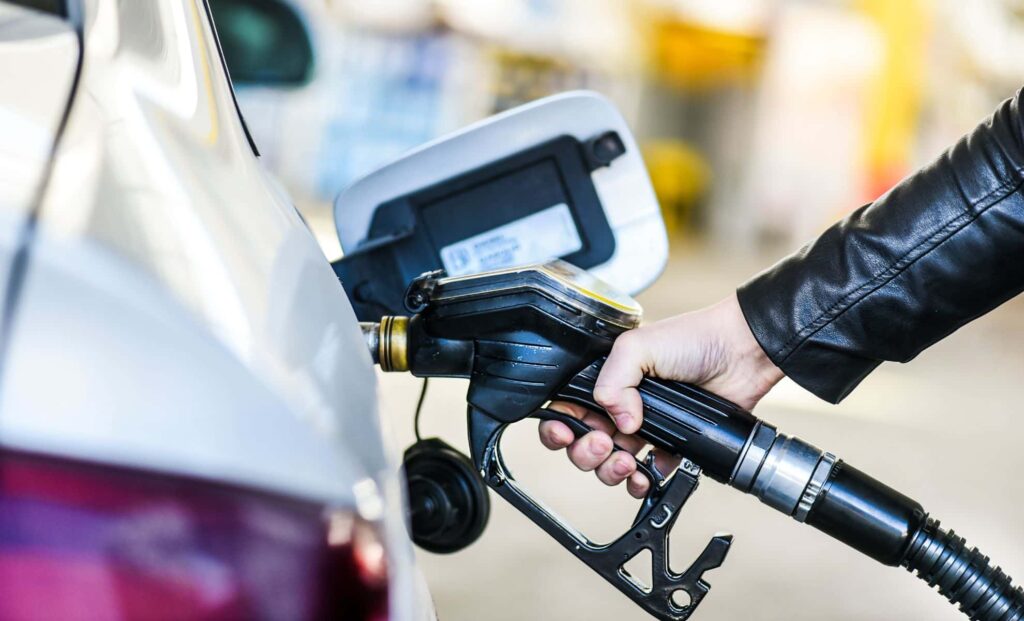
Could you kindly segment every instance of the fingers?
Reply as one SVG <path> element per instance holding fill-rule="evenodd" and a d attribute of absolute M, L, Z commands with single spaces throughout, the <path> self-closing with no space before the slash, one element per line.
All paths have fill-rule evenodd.
<path fill-rule="evenodd" d="M 615 426 L 608 418 L 578 405 L 566 402 L 552 402 L 549 408 L 581 420 L 594 430 L 600 431 L 609 436 L 615 432 Z M 541 443 L 550 450 L 558 450 L 567 447 L 575 441 L 574 435 L 567 425 L 558 421 L 544 421 L 539 424 L 538 430 Z"/>
<path fill-rule="evenodd" d="M 628 493 L 633 497 L 642 499 L 648 493 L 650 486 L 650 482 L 646 476 L 640 472 L 633 472 L 626 481 L 627 489 Z M 663 475 L 667 475 L 673 471 L 679 464 L 680 458 L 665 453 L 661 451 L 656 451 L 652 449 L 652 451 L 655 456 L 655 466 Z"/>
<path fill-rule="evenodd" d="M 624 433 L 635 433 L 640 427 L 642 419 L 642 401 L 636 387 L 643 378 L 647 355 L 643 347 L 639 344 L 637 335 L 640 331 L 626 332 L 617 339 L 611 352 L 601 370 L 594 389 L 594 398 L 609 414 L 614 420 L 617 427 Z"/>
<path fill-rule="evenodd" d="M 567 453 L 573 464 L 583 471 L 595 471 L 597 478 L 610 487 L 626 481 L 628 493 L 637 498 L 643 498 L 648 492 L 650 484 L 646 476 L 637 471 L 637 463 L 635 457 L 647 444 L 639 437 L 618 431 L 607 417 L 571 403 L 554 401 L 549 407 L 583 421 L 594 430 L 577 440 L 568 426 L 559 421 L 542 421 L 538 428 L 540 439 L 543 445 L 552 450 L 568 448 Z M 662 473 L 669 473 L 678 465 L 679 459 L 655 450 L 655 464 Z M 614 450 L 614 445 L 618 445 L 622 450 Z"/>
<path fill-rule="evenodd" d="M 635 454 L 645 445 L 643 441 L 636 437 L 618 432 L 613 422 L 604 415 L 572 403 L 555 401 L 548 405 L 549 409 L 560 412 L 581 420 L 593 430 L 600 431 L 614 438 L 615 443 L 621 447 Z M 558 421 L 542 421 L 539 425 L 538 430 L 542 444 L 552 450 L 563 449 L 575 440 L 574 436 L 568 426 Z"/>
<path fill-rule="evenodd" d="M 611 435 L 615 430 L 614 424 L 605 417 L 574 404 L 563 402 L 553 402 L 550 408 L 580 419 L 593 430 L 577 440 L 568 426 L 559 421 L 544 421 L 539 425 L 538 430 L 542 444 L 550 449 L 555 450 L 568 447 L 567 454 L 574 465 L 584 471 L 592 471 L 609 458 L 613 450 L 613 443 Z"/>
<path fill-rule="evenodd" d="M 609 457 L 596 469 L 597 478 L 607 485 L 612 486 L 620 484 L 636 471 L 636 462 L 635 457 L 646 445 L 645 441 L 633 435 L 628 435 L 616 432 L 612 438 L 615 444 L 624 450 L 613 451 Z"/>
<path fill-rule="evenodd" d="M 567 450 L 569 458 L 575 466 L 581 470 L 589 472 L 596 468 L 609 457 L 613 449 L 611 437 L 606 433 L 598 431 L 592 431 L 570 445 Z"/>
<path fill-rule="evenodd" d="M 564 424 L 558 421 L 544 421 L 538 426 L 542 444 L 553 451 L 568 447 L 568 455 L 573 464 L 583 471 L 594 471 L 598 479 L 606 485 L 615 486 L 625 481 L 628 493 L 638 499 L 644 498 L 650 489 L 650 482 L 646 476 L 637 470 L 636 455 L 644 448 L 645 442 L 636 436 L 619 433 L 609 436 L 607 431 L 595 430 L 576 440 L 571 430 Z M 668 475 L 678 466 L 680 458 L 652 449 L 655 465 L 662 474 Z M 560 404 L 559 410 L 568 413 L 568 404 Z M 625 450 L 613 451 L 613 439 L 615 444 Z M 577 414 L 586 411 L 579 407 Z"/>
<path fill-rule="evenodd" d="M 568 446 L 574 441 L 574 434 L 564 423 L 557 421 L 542 421 L 538 427 L 539 437 L 542 444 L 550 450 L 559 450 Z"/>
<path fill-rule="evenodd" d="M 573 464 L 584 471 L 597 470 L 598 479 L 609 485 L 618 485 L 635 470 L 635 460 L 633 456 L 642 449 L 645 444 L 641 439 L 616 433 L 614 437 L 614 443 L 626 450 L 613 451 L 613 439 L 605 431 L 593 431 L 576 441 L 572 432 L 566 425 L 558 421 L 544 421 L 538 426 L 541 443 L 550 450 L 558 450 L 569 447 L 568 455 Z"/>
<path fill-rule="evenodd" d="M 618 485 L 636 470 L 636 464 L 633 455 L 643 449 L 644 441 L 637 437 L 616 432 L 613 423 L 606 417 L 571 403 L 553 402 L 550 408 L 582 420 L 594 430 L 577 441 L 568 426 L 559 421 L 542 421 L 538 428 L 541 443 L 552 451 L 569 447 L 568 455 L 571 461 L 579 468 L 585 471 L 596 470 L 597 478 L 608 485 Z M 621 447 L 625 451 L 614 451 L 614 445 Z"/>
<path fill-rule="evenodd" d="M 634 472 L 627 480 L 626 485 L 628 493 L 635 498 L 641 499 L 645 497 L 649 488 L 650 484 L 646 476 L 639 472 Z"/>
<path fill-rule="evenodd" d="M 609 486 L 614 486 L 620 484 L 636 471 L 636 462 L 634 457 L 625 451 L 615 451 L 596 468 L 596 477 L 603 483 Z"/>

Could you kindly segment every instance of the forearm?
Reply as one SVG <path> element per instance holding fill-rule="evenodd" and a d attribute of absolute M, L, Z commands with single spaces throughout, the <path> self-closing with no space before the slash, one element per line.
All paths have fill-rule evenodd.
<path fill-rule="evenodd" d="M 737 293 L 747 323 L 771 360 L 795 381 L 825 400 L 838 402 L 883 360 L 906 362 L 933 343 L 1024 289 L 1024 136 L 1019 95 L 1003 103 L 993 116 L 927 167 L 908 178 L 872 204 L 858 210 L 810 244 L 742 286 Z"/>

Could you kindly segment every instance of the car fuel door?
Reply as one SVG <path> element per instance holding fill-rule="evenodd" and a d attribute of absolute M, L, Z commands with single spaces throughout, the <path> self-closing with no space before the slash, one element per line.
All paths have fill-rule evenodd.
<path fill-rule="evenodd" d="M 514 108 L 430 143 L 356 181 L 338 196 L 333 210 L 344 256 L 333 265 L 361 321 L 402 311 L 402 297 L 409 282 L 423 272 L 441 269 L 453 277 L 560 258 L 590 271 L 619 289 L 634 294 L 652 284 L 667 262 L 667 238 L 659 207 L 638 147 L 626 123 L 614 105 L 597 93 L 575 90 Z"/>

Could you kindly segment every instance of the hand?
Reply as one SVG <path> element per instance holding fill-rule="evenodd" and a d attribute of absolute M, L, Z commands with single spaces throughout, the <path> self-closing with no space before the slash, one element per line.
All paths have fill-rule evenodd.
<path fill-rule="evenodd" d="M 557 421 L 543 421 L 538 428 L 541 442 L 551 450 L 566 448 L 570 460 L 583 471 L 595 471 L 598 478 L 607 485 L 616 485 L 626 480 L 629 494 L 641 499 L 647 492 L 649 482 L 636 468 L 635 456 L 645 447 L 645 441 L 633 435 L 640 427 L 642 419 L 642 403 L 637 387 L 644 375 L 692 383 L 750 410 L 784 375 L 771 361 L 759 345 L 747 324 L 735 294 L 710 307 L 664 320 L 625 333 L 617 339 L 598 377 L 593 396 L 612 418 L 569 403 L 555 402 L 550 407 L 582 420 L 595 430 L 577 440 L 566 425 Z M 669 472 L 678 465 L 678 458 L 655 452 L 656 463 L 662 472 Z M 625 450 L 613 452 L 613 441 Z"/>

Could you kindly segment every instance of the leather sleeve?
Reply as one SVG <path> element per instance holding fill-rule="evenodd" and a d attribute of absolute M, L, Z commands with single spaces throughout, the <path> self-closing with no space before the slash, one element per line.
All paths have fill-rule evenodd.
<path fill-rule="evenodd" d="M 769 357 L 794 381 L 826 401 L 839 402 L 882 361 L 908 362 L 925 348 L 1024 290 L 1024 130 L 1021 113 L 1022 91 L 1002 104 L 990 117 L 931 164 L 907 178 L 875 202 L 857 210 L 808 245 L 740 287 L 737 296 L 749 326 Z"/>

